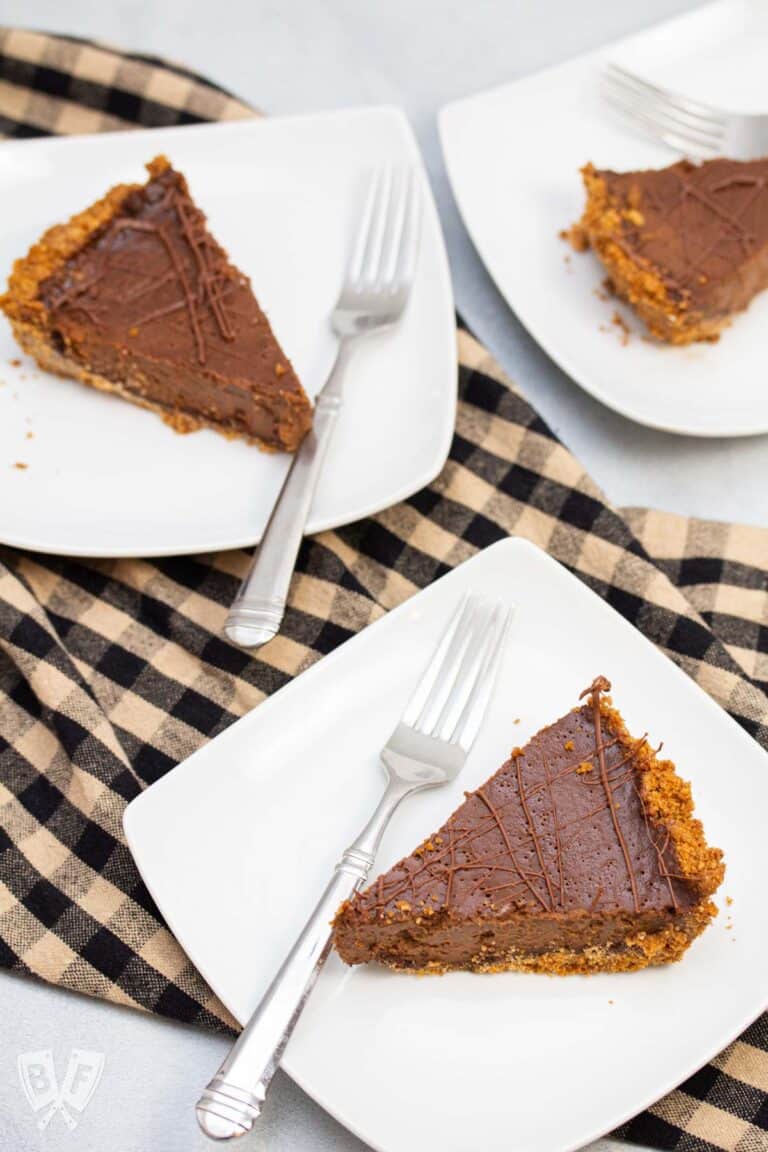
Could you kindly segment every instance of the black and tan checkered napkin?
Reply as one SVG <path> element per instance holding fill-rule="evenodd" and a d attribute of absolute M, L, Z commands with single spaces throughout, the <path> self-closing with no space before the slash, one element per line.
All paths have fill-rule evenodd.
<path fill-rule="evenodd" d="M 321 656 L 477 550 L 511 533 L 530 538 L 562 562 L 661 648 L 768 748 L 768 530 L 707 523 L 651 511 L 614 509 L 571 455 L 468 333 L 459 331 L 460 399 L 451 456 L 438 480 L 409 500 L 377 516 L 304 542 L 282 635 L 252 658 L 221 639 L 224 617 L 249 560 L 245 552 L 162 560 L 79 561 L 0 549 L 0 964 L 100 997 L 216 1028 L 234 1024 L 172 938 L 140 881 L 122 836 L 121 815 L 127 800 Z M 0 131 L 18 137 L 173 124 L 254 115 L 246 106 L 184 69 L 89 43 L 15 30 L 0 30 Z M 666 1149 L 768 1152 L 768 1017 L 763 1017 L 723 1054 L 623 1130 L 622 1135 Z"/>

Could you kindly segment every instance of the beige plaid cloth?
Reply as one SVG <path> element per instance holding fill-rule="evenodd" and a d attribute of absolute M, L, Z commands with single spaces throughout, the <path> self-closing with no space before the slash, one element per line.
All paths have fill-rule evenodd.
<path fill-rule="evenodd" d="M 248 559 L 246 552 L 159 560 L 81 561 L 0 549 L 0 963 L 72 989 L 210 1027 L 232 1027 L 232 1021 L 171 936 L 136 872 L 123 838 L 121 818 L 126 801 L 324 654 L 479 549 L 512 533 L 531 539 L 581 578 L 663 650 L 758 739 L 768 747 L 768 530 L 711 523 L 640 509 L 616 510 L 474 339 L 459 330 L 460 393 L 456 430 L 449 460 L 434 484 L 380 515 L 304 542 L 282 635 L 252 658 L 222 640 L 222 623 Z M 0 132 L 18 137 L 185 123 L 253 115 L 247 107 L 183 68 L 89 43 L 16 30 L 0 30 Z M 666 1149 L 768 1152 L 768 1019 L 762 1018 L 713 1062 L 622 1130 L 622 1135 Z"/>

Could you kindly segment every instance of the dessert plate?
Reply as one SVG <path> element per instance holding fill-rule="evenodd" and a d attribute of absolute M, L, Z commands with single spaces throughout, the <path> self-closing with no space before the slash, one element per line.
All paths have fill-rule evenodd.
<path fill-rule="evenodd" d="M 352 521 L 403 499 L 432 480 L 446 460 L 454 424 L 457 374 L 452 293 L 441 229 L 414 137 L 405 116 L 395 108 L 368 108 L 315 115 L 94 136 L 5 143 L 0 158 L 0 193 L 7 211 L 0 241 L 0 277 L 47 227 L 86 207 L 116 182 L 144 180 L 144 162 L 163 152 L 188 178 L 195 199 L 208 216 L 211 229 L 239 267 L 251 276 L 256 294 L 311 397 L 323 384 L 335 350 L 328 319 L 340 285 L 372 165 L 384 162 L 415 165 L 422 188 L 423 208 L 420 260 L 408 310 L 399 326 L 356 349 L 342 412 L 306 528 L 311 533 Z M 207 431 L 181 437 L 151 413 L 38 370 L 18 349 L 5 319 L 0 316 L 0 541 L 30 549 L 91 556 L 154 555 L 214 551 L 258 542 L 287 471 L 289 459 Z"/>
<path fill-rule="evenodd" d="M 763 881 L 768 863 L 764 816 L 768 799 L 768 760 L 762 750 L 682 672 L 577 579 L 536 547 L 510 539 L 480 553 L 323 659 L 137 798 L 125 812 L 125 830 L 140 871 L 169 925 L 204 976 L 238 1019 L 245 1022 L 312 907 L 336 859 L 370 812 L 384 784 L 377 756 L 459 598 L 468 588 L 516 604 L 499 682 L 482 731 L 464 770 L 451 786 L 415 797 L 392 820 L 376 864 L 383 871 L 403 856 L 495 770 L 510 748 L 565 712 L 599 671 L 613 679 L 615 697 L 631 730 L 650 732 L 690 781 L 709 840 L 726 852 L 727 874 L 718 898 L 733 897 L 734 931 L 721 914 L 678 965 L 630 974 L 559 978 L 514 973 L 415 977 L 373 967 L 350 969 L 332 954 L 282 1060 L 285 1070 L 324 1107 L 379 1152 L 439 1148 L 444 1152 L 566 1152 L 600 1135 L 666 1093 L 717 1052 L 759 1014 L 768 1000 L 764 959 L 768 920 Z"/>
<path fill-rule="evenodd" d="M 589 160 L 599 167 L 627 170 L 666 166 L 680 157 L 663 145 L 650 142 L 614 116 L 599 94 L 599 75 L 603 59 L 613 60 L 654 82 L 684 91 L 690 97 L 735 110 L 765 111 L 764 61 L 768 47 L 768 10 L 745 0 L 723 0 L 545 72 L 443 107 L 440 114 L 440 135 L 448 173 L 464 222 L 479 253 L 505 299 L 544 350 L 585 390 L 613 409 L 645 425 L 695 436 L 740 436 L 768 432 L 768 396 L 762 368 L 768 352 L 768 292 L 761 294 L 716 343 L 674 348 L 650 342 L 630 309 L 607 297 L 601 286 L 607 273 L 592 253 L 574 254 L 558 234 L 580 217 L 585 201 L 579 169 Z M 614 322 L 617 311 L 630 333 Z"/>

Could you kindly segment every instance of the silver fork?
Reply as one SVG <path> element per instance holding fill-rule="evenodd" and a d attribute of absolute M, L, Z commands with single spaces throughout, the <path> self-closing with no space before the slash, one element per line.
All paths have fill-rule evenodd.
<path fill-rule="evenodd" d="M 406 307 L 415 271 L 420 221 L 417 177 L 414 170 L 396 170 L 391 167 L 378 169 L 371 182 L 341 291 L 330 321 L 339 342 L 337 357 L 326 383 L 316 401 L 313 424 L 298 451 L 264 535 L 223 627 L 229 639 L 242 647 L 258 647 L 273 638 L 281 626 L 293 570 L 322 465 L 342 404 L 342 386 L 352 346 L 361 338 L 396 324 Z"/>
<path fill-rule="evenodd" d="M 602 75 L 604 94 L 613 107 L 645 133 L 687 156 L 702 160 L 724 155 L 736 159 L 748 159 L 764 156 L 768 150 L 768 115 L 732 113 L 686 97 L 676 92 L 641 79 L 631 72 L 613 63 L 606 63 Z"/>
<path fill-rule="evenodd" d="M 273 1075 L 332 944 L 332 921 L 340 905 L 365 883 L 384 832 L 396 808 L 406 798 L 419 790 L 446 784 L 460 772 L 481 725 L 492 692 L 510 612 L 501 602 L 491 602 L 469 595 L 458 608 L 401 719 L 380 754 L 389 780 L 376 810 L 355 842 L 344 852 L 329 883 L 305 927 L 234 1046 L 196 1104 L 200 1128 L 212 1139 L 225 1140 L 250 1132 L 260 1112 Z"/>

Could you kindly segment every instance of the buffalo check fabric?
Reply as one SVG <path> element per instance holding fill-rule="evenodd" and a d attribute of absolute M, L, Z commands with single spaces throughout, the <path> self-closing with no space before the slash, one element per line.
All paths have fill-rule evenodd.
<path fill-rule="evenodd" d="M 569 568 L 672 658 L 768 749 L 768 530 L 699 521 L 642 509 L 616 510 L 469 333 L 458 331 L 459 403 L 451 456 L 435 482 L 403 503 L 369 519 L 304 541 L 282 635 L 252 657 L 222 639 L 224 617 L 249 560 L 245 551 L 161 560 L 85 561 L 0 549 L 0 964 L 66 987 L 185 1021 L 225 1030 L 235 1023 L 182 953 L 140 880 L 122 836 L 121 812 L 132 797 L 338 644 L 485 546 L 512 533 L 529 538 Z M 252 116 L 254 111 L 185 68 L 85 41 L 8 28 L 0 31 L 0 133 L 17 137 L 113 130 Z M 619 1135 L 667 1150 L 768 1152 L 768 1017 L 763 1017 L 729 1048 L 675 1091 L 625 1126 Z"/>

